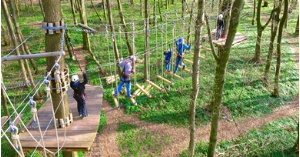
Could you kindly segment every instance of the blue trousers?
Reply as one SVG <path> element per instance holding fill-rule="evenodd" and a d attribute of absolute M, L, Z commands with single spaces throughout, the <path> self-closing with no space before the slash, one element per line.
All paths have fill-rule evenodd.
<path fill-rule="evenodd" d="M 84 100 L 82 101 L 78 101 L 77 99 L 77 107 L 79 115 L 81 114 L 83 117 L 86 117 L 86 104 Z"/>
<path fill-rule="evenodd" d="M 184 66 L 186 65 L 184 64 L 181 57 L 177 57 L 176 60 L 176 62 L 174 72 L 175 74 L 178 70 L 178 67 L 180 63 L 181 65 Z"/>
<path fill-rule="evenodd" d="M 222 31 L 223 30 L 222 27 L 218 29 L 217 32 L 217 39 L 219 39 L 221 37 Z"/>
<path fill-rule="evenodd" d="M 171 66 L 170 62 L 165 61 L 165 70 L 171 71 L 169 70 L 171 70 Z"/>
<path fill-rule="evenodd" d="M 122 75 L 120 78 L 121 82 L 119 84 L 117 88 L 114 92 L 115 96 L 116 94 L 117 96 L 122 89 L 124 84 L 126 84 L 127 96 L 128 97 L 132 96 L 131 95 L 131 87 L 130 78 L 124 78 Z"/>

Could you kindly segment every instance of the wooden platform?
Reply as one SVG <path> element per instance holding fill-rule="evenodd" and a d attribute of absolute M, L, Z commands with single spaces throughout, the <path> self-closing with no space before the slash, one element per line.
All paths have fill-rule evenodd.
<path fill-rule="evenodd" d="M 238 45 L 240 43 L 248 39 L 247 38 L 246 36 L 242 34 L 237 32 L 235 36 L 234 40 L 232 44 L 232 46 Z M 227 38 L 221 38 L 218 40 L 212 40 L 213 44 L 217 45 L 218 46 L 224 46 Z"/>
<path fill-rule="evenodd" d="M 72 98 L 73 91 L 72 89 L 68 90 L 68 97 L 70 109 L 73 114 L 73 121 L 70 125 L 66 127 L 66 137 L 64 141 L 64 137 L 65 128 L 58 128 L 59 146 L 61 147 L 64 142 L 63 150 L 78 151 L 86 151 L 90 149 L 95 138 L 100 120 L 100 107 L 102 103 L 103 95 L 103 90 L 99 87 L 87 85 L 85 90 L 88 96 L 88 98 L 86 102 L 87 104 L 88 117 L 83 119 L 78 116 L 77 107 L 77 103 L 73 97 Z M 52 113 L 50 100 L 49 100 L 39 109 L 38 114 L 42 131 L 44 132 L 46 128 L 52 117 Z M 53 150 L 57 150 L 57 143 L 55 130 L 53 121 L 52 121 L 44 137 L 44 141 L 46 148 Z M 19 133 L 21 144 L 24 149 L 35 149 L 37 144 L 28 133 L 29 132 Z M 38 140 L 40 140 L 40 134 L 38 130 L 37 124 L 30 123 L 28 128 L 33 136 Z M 41 149 L 41 147 L 38 148 Z"/>

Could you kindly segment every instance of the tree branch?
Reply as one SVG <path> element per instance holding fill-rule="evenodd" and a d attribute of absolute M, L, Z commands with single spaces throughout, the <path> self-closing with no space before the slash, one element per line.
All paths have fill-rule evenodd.
<path fill-rule="evenodd" d="M 214 57 L 214 58 L 218 63 L 220 59 L 219 58 L 216 54 L 215 51 L 212 41 L 211 33 L 210 29 L 209 25 L 210 27 L 208 17 L 205 11 L 205 18 L 207 29 L 209 40 L 210 45 L 211 47 L 212 53 Z"/>
<path fill-rule="evenodd" d="M 271 20 L 276 9 L 273 9 L 271 13 L 270 17 L 266 23 L 263 27 L 261 27 L 263 31 L 265 29 Z"/>

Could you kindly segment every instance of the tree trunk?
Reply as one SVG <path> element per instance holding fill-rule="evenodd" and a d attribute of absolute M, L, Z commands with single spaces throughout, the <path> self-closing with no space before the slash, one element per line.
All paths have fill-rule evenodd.
<path fill-rule="evenodd" d="M 67 119 L 69 119 L 70 113 L 70 111 L 68 101 L 68 95 L 66 91 L 61 90 L 58 94 L 55 89 L 51 94 L 53 105 L 54 110 L 57 110 L 55 114 L 55 118 L 63 121 L 64 124 L 68 123 Z M 60 0 L 53 0 L 51 1 L 47 0 L 43 0 L 43 6 L 45 13 L 45 17 L 44 22 L 51 23 L 57 22 L 62 20 L 61 17 L 61 4 Z M 53 34 L 45 34 L 45 51 L 48 52 L 60 51 L 61 37 L 62 33 L 55 33 Z M 47 59 L 46 57 L 47 67 L 47 71 L 50 71 L 51 69 L 55 64 L 58 57 L 48 57 Z M 58 63 L 60 65 L 58 69 L 61 73 L 66 69 L 64 56 L 62 56 Z M 56 85 L 55 81 L 51 81 L 51 85 L 52 87 L 56 87 Z M 50 77 L 54 78 L 54 74 L 55 70 L 52 70 L 50 76 Z M 59 124 L 63 127 L 65 125 L 61 124 Z"/>
<path fill-rule="evenodd" d="M 44 8 L 43 7 L 42 2 L 43 1 L 39 0 L 39 4 L 42 14 L 43 18 L 45 18 Z M 16 9 L 17 11 L 18 13 L 18 9 Z M 17 5 L 16 4 L 16 6 L 17 6 Z M 19 16 L 19 15 L 18 14 L 18 16 Z"/>
<path fill-rule="evenodd" d="M 123 17 L 122 5 L 120 1 L 121 0 L 117 0 L 118 3 L 118 7 L 121 20 L 123 29 L 124 32 L 128 32 L 127 30 L 124 15 Z M 125 33 L 126 44 L 129 54 L 129 55 L 133 55 L 133 52 L 130 44 L 129 41 L 128 33 Z"/>
<path fill-rule="evenodd" d="M 274 90 L 272 94 L 273 97 L 279 97 L 279 78 L 281 65 L 281 45 L 283 30 L 284 24 L 287 19 L 288 9 L 288 5 L 289 1 L 288 0 L 284 0 L 284 9 L 282 18 L 280 20 L 278 33 L 277 42 L 277 60 L 275 74 L 275 81 Z"/>
<path fill-rule="evenodd" d="M 144 57 L 144 79 L 146 80 L 150 80 L 150 76 L 148 68 L 150 66 L 148 65 L 150 53 L 149 50 L 149 16 L 148 12 L 149 0 L 145 0 L 145 40 L 144 47 L 145 51 L 143 52 L 145 52 Z"/>
<path fill-rule="evenodd" d="M 267 58 L 265 70 L 264 72 L 263 83 L 266 88 L 269 86 L 269 73 L 272 59 L 274 48 L 274 42 L 277 34 L 279 21 L 279 16 L 273 16 L 272 21 L 271 32 L 271 36 L 269 45 L 269 49 Z M 275 4 L 275 3 L 276 0 L 274 2 L 274 10 L 276 7 L 276 11 L 275 15 L 280 15 L 281 5 Z"/>
<path fill-rule="evenodd" d="M 103 22 L 106 23 L 107 19 L 106 9 L 106 5 L 105 0 L 102 0 L 103 7 L 104 17 L 105 21 Z"/>
<path fill-rule="evenodd" d="M 113 32 L 112 36 L 112 40 L 113 44 L 114 52 L 115 57 L 116 65 L 118 68 L 118 73 L 121 74 L 121 67 L 118 66 L 120 60 L 117 46 L 115 34 L 113 19 L 112 12 L 110 6 L 111 8 L 110 1 L 111 0 L 106 0 L 106 1 L 108 8 L 107 7 L 108 11 L 109 21 L 111 32 Z"/>
<path fill-rule="evenodd" d="M 80 16 L 81 22 L 82 24 L 87 26 L 86 10 L 85 7 L 85 0 L 80 0 Z M 83 50 L 90 50 L 91 46 L 90 45 L 89 35 L 86 31 L 82 31 L 83 45 Z"/>
<path fill-rule="evenodd" d="M 273 16 L 274 10 L 275 9 L 273 9 L 269 19 L 268 20 L 264 26 L 262 26 L 261 21 L 261 6 L 262 0 L 258 0 L 257 12 L 256 16 L 257 28 L 257 38 L 255 50 L 255 54 L 252 60 L 252 62 L 256 63 L 260 63 L 261 61 L 261 45 L 262 33 L 269 23 L 272 16 Z"/>
<path fill-rule="evenodd" d="M 30 0 L 32 11 L 34 11 L 34 9 L 33 0 Z"/>
<path fill-rule="evenodd" d="M 168 0 L 166 0 L 166 10 L 168 10 Z"/>
<path fill-rule="evenodd" d="M 13 30 L 13 25 L 10 17 L 11 17 L 8 11 L 7 5 L 5 1 L 6 0 L 2 0 L 1 3 L 2 10 L 4 14 L 5 20 L 6 20 L 9 32 L 10 35 L 12 40 L 13 46 L 16 47 L 18 46 L 18 42 L 17 42 L 15 34 Z M 24 83 L 25 81 L 27 86 L 28 81 L 29 83 L 28 79 L 24 65 L 23 61 L 22 60 L 18 60 L 18 63 L 22 74 L 24 79 Z M 18 55 L 20 55 L 19 49 L 16 49 L 17 56 Z"/>
<path fill-rule="evenodd" d="M 161 7 L 159 7 L 161 4 L 161 0 L 158 0 L 158 6 L 160 18 L 161 23 L 163 20 L 163 19 L 161 11 Z"/>
<path fill-rule="evenodd" d="M 67 47 L 69 53 L 70 59 L 75 60 L 74 56 L 73 55 L 73 50 L 72 52 L 73 48 L 73 46 L 71 51 L 71 48 L 70 41 L 71 43 L 70 38 L 68 34 L 68 30 L 65 30 L 65 38 L 64 36 L 65 40 L 65 43 Z"/>
<path fill-rule="evenodd" d="M 76 14 L 74 4 L 75 6 L 74 2 L 75 4 L 74 0 L 70 0 L 71 9 L 74 22 L 74 25 L 78 24 L 77 23 Z"/>
<path fill-rule="evenodd" d="M 229 26 L 229 22 L 231 14 L 232 4 L 232 0 L 223 0 L 222 5 L 222 12 L 224 12 L 223 16 L 224 18 L 224 29 L 222 33 L 223 34 L 227 35 L 228 33 Z"/>
<path fill-rule="evenodd" d="M 299 15 L 298 15 L 296 28 L 295 29 L 295 33 L 293 34 L 298 35 L 299 35 Z"/>
<path fill-rule="evenodd" d="M 134 0 L 130 0 L 130 3 L 133 7 L 134 5 Z"/>
<path fill-rule="evenodd" d="M 18 17 L 20 14 L 20 9 L 18 4 L 18 0 L 14 0 L 14 2 L 17 13 Z"/>
<path fill-rule="evenodd" d="M 99 14 L 98 13 L 96 8 L 93 3 L 93 0 L 91 0 L 91 4 L 93 8 L 97 15 L 97 18 L 98 16 L 100 23 L 102 20 Z"/>
<path fill-rule="evenodd" d="M 1 90 L 1 105 L 3 108 L 5 116 L 6 116 L 10 117 L 10 113 L 9 113 L 7 105 L 7 99 L 4 93 L 6 92 L 2 87 Z M 7 123 L 8 127 L 9 126 L 10 120 L 10 118 Z M 2 75 L 1 76 L 2 78 Z"/>
<path fill-rule="evenodd" d="M 190 14 L 189 26 L 188 29 L 187 44 L 190 45 L 191 44 L 190 40 L 191 32 L 191 26 L 193 25 L 191 25 L 193 17 L 194 4 L 195 0 L 192 1 L 192 2 Z"/>
<path fill-rule="evenodd" d="M 256 7 L 256 0 L 254 0 L 253 14 L 252 21 L 252 25 L 254 25 L 255 21 Z"/>
<path fill-rule="evenodd" d="M 200 53 L 201 36 L 202 32 L 203 18 L 204 12 L 205 0 L 201 1 L 198 1 L 198 12 L 195 29 L 195 45 L 194 49 L 193 68 L 192 81 L 193 91 L 190 96 L 191 97 L 190 106 L 189 113 L 190 111 L 189 117 L 190 121 L 190 135 L 189 150 L 189 154 L 188 156 L 192 157 L 194 156 L 195 144 L 195 115 L 196 111 L 197 99 L 199 91 L 199 69 L 200 63 L 199 59 Z M 191 9 L 193 10 L 193 6 Z"/>
<path fill-rule="evenodd" d="M 11 17 L 14 25 L 15 31 L 15 35 L 16 35 L 19 42 L 20 44 L 23 41 L 21 35 L 22 37 L 22 34 L 20 30 L 19 26 L 17 22 L 16 16 L 14 11 L 13 4 L 14 1 L 9 1 L 9 6 L 11 13 Z M 25 64 L 25 68 L 28 74 L 30 82 L 33 88 L 35 88 L 36 85 L 35 84 L 34 79 L 33 79 L 31 70 L 29 66 L 28 61 L 27 59 L 24 60 Z M 38 91 L 34 97 L 35 99 L 39 99 L 41 94 L 40 90 L 39 93 Z M 22 54 L 25 54 L 25 46 L 26 45 L 22 44 L 21 49 Z"/>
<path fill-rule="evenodd" d="M 1 26 L 2 38 L 3 36 L 2 41 L 4 42 L 4 46 L 10 46 L 11 44 L 11 39 L 9 33 L 8 33 L 6 28 L 2 25 Z"/>
<path fill-rule="evenodd" d="M 182 0 L 182 18 L 186 17 L 185 16 L 185 12 L 186 4 L 186 0 Z"/>
<path fill-rule="evenodd" d="M 156 18 L 157 20 L 156 13 L 156 0 L 154 0 L 153 13 L 153 26 L 157 27 L 155 26 L 157 26 L 157 22 Z"/>
<path fill-rule="evenodd" d="M 140 0 L 140 16 L 143 16 L 142 10 L 143 12 L 142 8 L 143 4 L 142 5 L 142 0 Z"/>
<path fill-rule="evenodd" d="M 230 19 L 230 25 L 227 39 L 225 43 L 224 47 L 219 47 L 220 51 L 221 51 L 219 59 L 217 62 L 217 64 L 213 89 L 213 95 L 211 105 L 213 110 L 212 111 L 212 119 L 211 126 L 210 139 L 208 153 L 207 157 L 214 157 L 216 142 L 217 144 L 218 127 L 218 123 L 220 111 L 220 107 L 222 100 L 223 86 L 224 88 L 226 69 L 227 65 L 231 47 L 236 33 L 240 17 L 244 3 L 244 0 L 235 0 L 233 4 L 233 9 L 232 15 Z"/>

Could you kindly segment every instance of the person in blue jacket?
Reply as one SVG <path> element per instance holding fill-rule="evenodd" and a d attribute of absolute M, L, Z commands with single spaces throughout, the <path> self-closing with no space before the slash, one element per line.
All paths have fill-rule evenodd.
<path fill-rule="evenodd" d="M 185 68 L 185 64 L 183 63 L 184 51 L 185 50 L 190 50 L 191 46 L 189 46 L 185 44 L 184 45 L 184 41 L 183 38 L 180 38 L 176 41 L 175 39 L 175 46 L 176 44 L 178 55 L 177 53 L 176 63 L 174 71 L 174 73 L 175 75 L 178 69 L 179 64 L 180 64 L 184 67 L 182 68 Z"/>
<path fill-rule="evenodd" d="M 165 56 L 165 70 L 169 72 L 170 72 L 171 68 L 171 64 L 172 50 L 170 49 L 167 50 L 169 51 L 164 51 L 164 53 L 163 53 Z"/>

